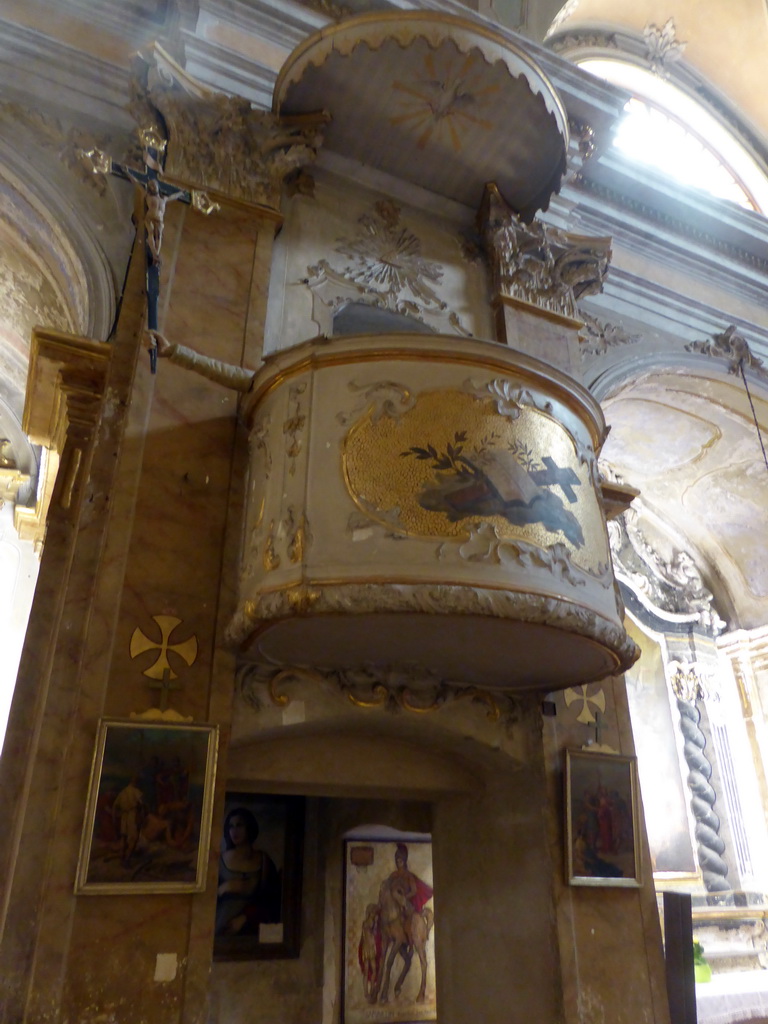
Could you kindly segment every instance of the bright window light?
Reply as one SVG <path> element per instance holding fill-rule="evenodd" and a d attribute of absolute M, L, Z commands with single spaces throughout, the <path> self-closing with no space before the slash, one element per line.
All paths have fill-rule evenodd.
<path fill-rule="evenodd" d="M 635 94 L 625 107 L 625 115 L 616 132 L 613 144 L 630 158 L 657 168 L 670 177 L 690 187 L 700 189 L 719 198 L 730 200 L 747 209 L 768 210 L 768 182 L 762 170 L 733 135 L 698 103 L 669 82 L 643 68 L 613 60 L 587 59 L 578 62 L 584 69 Z"/>

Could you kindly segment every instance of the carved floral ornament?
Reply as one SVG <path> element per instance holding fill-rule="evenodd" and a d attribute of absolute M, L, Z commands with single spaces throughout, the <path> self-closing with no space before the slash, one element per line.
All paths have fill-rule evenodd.
<path fill-rule="evenodd" d="M 510 726 L 521 719 L 520 703 L 508 694 L 495 693 L 473 686 L 441 680 L 426 669 L 372 666 L 345 670 L 311 668 L 299 666 L 281 666 L 244 664 L 238 671 L 239 689 L 245 702 L 259 711 L 270 706 L 287 708 L 293 700 L 292 691 L 306 683 L 345 699 L 356 708 L 394 713 L 403 712 L 419 715 L 431 714 L 456 701 L 467 701 L 484 713 L 488 720 Z"/>
<path fill-rule="evenodd" d="M 701 573 L 690 553 L 682 549 L 672 548 L 671 557 L 665 557 L 650 543 L 642 526 L 639 512 L 633 508 L 608 525 L 617 576 L 624 580 L 648 607 L 661 617 L 673 621 L 696 622 L 714 636 L 726 629 L 726 624 L 717 613 L 712 592 L 705 586 Z"/>
<path fill-rule="evenodd" d="M 171 179 L 248 203 L 278 210 L 282 188 L 286 177 L 315 159 L 329 117 L 324 113 L 295 117 L 282 117 L 254 108 L 248 100 L 210 91 L 186 74 L 156 43 L 151 58 L 139 60 L 135 66 L 131 112 L 140 124 L 164 123 L 168 130 L 168 146 L 164 172 Z"/>
<path fill-rule="evenodd" d="M 660 75 L 665 75 L 670 65 L 680 60 L 687 44 L 678 40 L 674 20 L 670 17 L 661 28 L 654 23 L 647 24 L 642 31 L 646 47 L 646 57 L 653 72 Z"/>
<path fill-rule="evenodd" d="M 711 358 L 726 360 L 728 373 L 737 375 L 744 369 L 749 369 L 761 380 L 768 381 L 768 371 L 761 360 L 753 354 L 747 340 L 735 325 L 730 325 L 724 331 L 714 334 L 710 340 L 693 342 L 685 346 L 686 351 L 698 353 Z"/>
<path fill-rule="evenodd" d="M 711 700 L 717 695 L 711 688 L 709 677 L 697 662 L 687 662 L 671 661 L 667 667 L 672 690 L 677 699 L 689 704 L 695 704 L 697 700 Z"/>
<path fill-rule="evenodd" d="M 354 237 L 339 239 L 329 259 L 324 258 L 307 268 L 307 277 L 304 281 L 319 300 L 335 311 L 353 300 L 363 301 L 382 309 L 411 317 L 436 329 L 450 328 L 457 334 L 471 336 L 455 311 L 451 310 L 437 292 L 445 274 L 440 264 L 422 256 L 422 240 L 401 220 L 401 208 L 389 199 L 378 201 L 358 218 L 358 231 Z M 344 264 L 338 257 L 347 258 Z"/>
<path fill-rule="evenodd" d="M 626 345 L 638 344 L 642 340 L 638 334 L 631 334 L 621 325 L 613 324 L 580 310 L 577 315 L 584 325 L 580 335 L 580 351 L 583 356 L 600 356 L 606 354 L 609 350 Z"/>
<path fill-rule="evenodd" d="M 611 239 L 579 236 L 558 230 L 535 221 L 527 225 L 510 209 L 494 186 L 487 186 L 480 215 L 486 247 L 491 260 L 495 289 L 501 295 L 524 301 L 572 319 L 578 318 L 577 303 L 580 298 L 601 292 L 611 256 Z"/>

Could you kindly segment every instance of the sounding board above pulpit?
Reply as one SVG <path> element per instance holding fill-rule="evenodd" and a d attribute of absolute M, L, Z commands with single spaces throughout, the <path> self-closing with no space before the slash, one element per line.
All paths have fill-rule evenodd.
<path fill-rule="evenodd" d="M 493 688 L 560 688 L 623 671 L 635 658 L 635 647 L 625 633 L 615 588 L 595 456 L 606 433 L 602 412 L 588 392 L 565 374 L 529 356 L 494 343 L 419 334 L 317 340 L 271 357 L 255 377 L 244 411 L 250 430 L 250 466 L 238 612 L 231 631 L 246 658 L 273 663 L 333 667 L 402 665 Z"/>

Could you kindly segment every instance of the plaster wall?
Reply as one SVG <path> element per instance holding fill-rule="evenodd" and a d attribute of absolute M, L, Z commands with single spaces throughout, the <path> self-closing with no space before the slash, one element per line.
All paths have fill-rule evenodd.
<path fill-rule="evenodd" d="M 432 834 L 435 881 L 435 933 L 439 1019 L 468 1024 L 480 1015 L 487 1022 L 561 1021 L 560 977 L 552 895 L 552 873 L 544 808 L 546 800 L 538 700 L 530 696 L 520 702 L 517 721 L 489 726 L 482 707 L 462 709 L 463 737 L 447 707 L 426 719 L 355 709 L 348 715 L 342 693 L 330 699 L 320 692 L 318 704 L 336 706 L 335 722 L 326 715 L 322 724 L 284 725 L 279 732 L 267 726 L 262 735 L 236 741 L 229 750 L 230 787 L 240 789 L 296 792 L 311 778 L 309 791 L 326 795 L 307 800 L 301 950 L 298 960 L 214 964 L 212 979 L 212 1002 L 216 1024 L 273 1021 L 276 1016 L 302 1024 L 340 1022 L 343 892 L 343 838 L 350 830 L 376 826 Z M 265 724 L 274 718 L 265 706 Z"/>

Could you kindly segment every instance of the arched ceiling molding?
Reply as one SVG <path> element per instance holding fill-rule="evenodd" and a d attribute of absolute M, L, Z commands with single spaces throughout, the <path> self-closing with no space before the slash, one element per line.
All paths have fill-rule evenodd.
<path fill-rule="evenodd" d="M 663 66 L 662 77 L 703 108 L 745 151 L 763 173 L 768 174 L 768 125 L 757 125 L 747 118 L 743 110 L 697 68 L 683 56 Z M 605 21 L 580 21 L 574 24 L 570 19 L 545 37 L 545 45 L 566 60 L 577 63 L 592 59 L 604 59 L 618 61 L 649 71 L 653 70 L 654 63 L 649 54 L 648 44 L 643 34 Z"/>
<path fill-rule="evenodd" d="M 606 464 L 641 492 L 639 504 L 668 525 L 695 557 L 731 627 L 752 628 L 765 622 L 768 615 L 768 563 L 762 526 L 768 495 L 768 480 L 748 398 L 740 374 L 728 373 L 728 359 L 698 352 L 651 355 L 634 361 L 631 374 L 626 362 L 621 376 L 615 367 L 601 379 L 605 416 L 612 429 L 601 455 Z M 760 367 L 747 371 L 751 394 L 763 431 L 768 425 L 768 376 Z"/>
<path fill-rule="evenodd" d="M 743 391 L 741 377 L 729 373 L 727 359 L 714 356 L 708 356 L 697 352 L 677 351 L 655 351 L 619 360 L 606 368 L 596 368 L 599 372 L 585 384 L 594 396 L 602 403 L 615 399 L 620 393 L 648 378 L 669 373 L 678 373 L 682 376 L 693 376 L 716 382 L 726 382 L 737 386 Z M 746 374 L 753 397 L 768 401 L 768 380 L 748 368 Z"/>
<path fill-rule="evenodd" d="M 8 227 L 16 232 L 25 253 L 45 269 L 71 319 L 70 331 L 105 341 L 111 329 L 116 309 L 116 276 L 99 241 L 91 227 L 91 215 L 98 200 L 98 192 L 84 198 L 80 190 L 86 188 L 73 180 L 61 182 L 62 173 L 50 172 L 51 161 L 18 144 L 18 135 L 11 143 L 0 126 L 0 179 L 10 194 L 15 193 L 17 208 L 8 207 L 0 212 Z"/>

